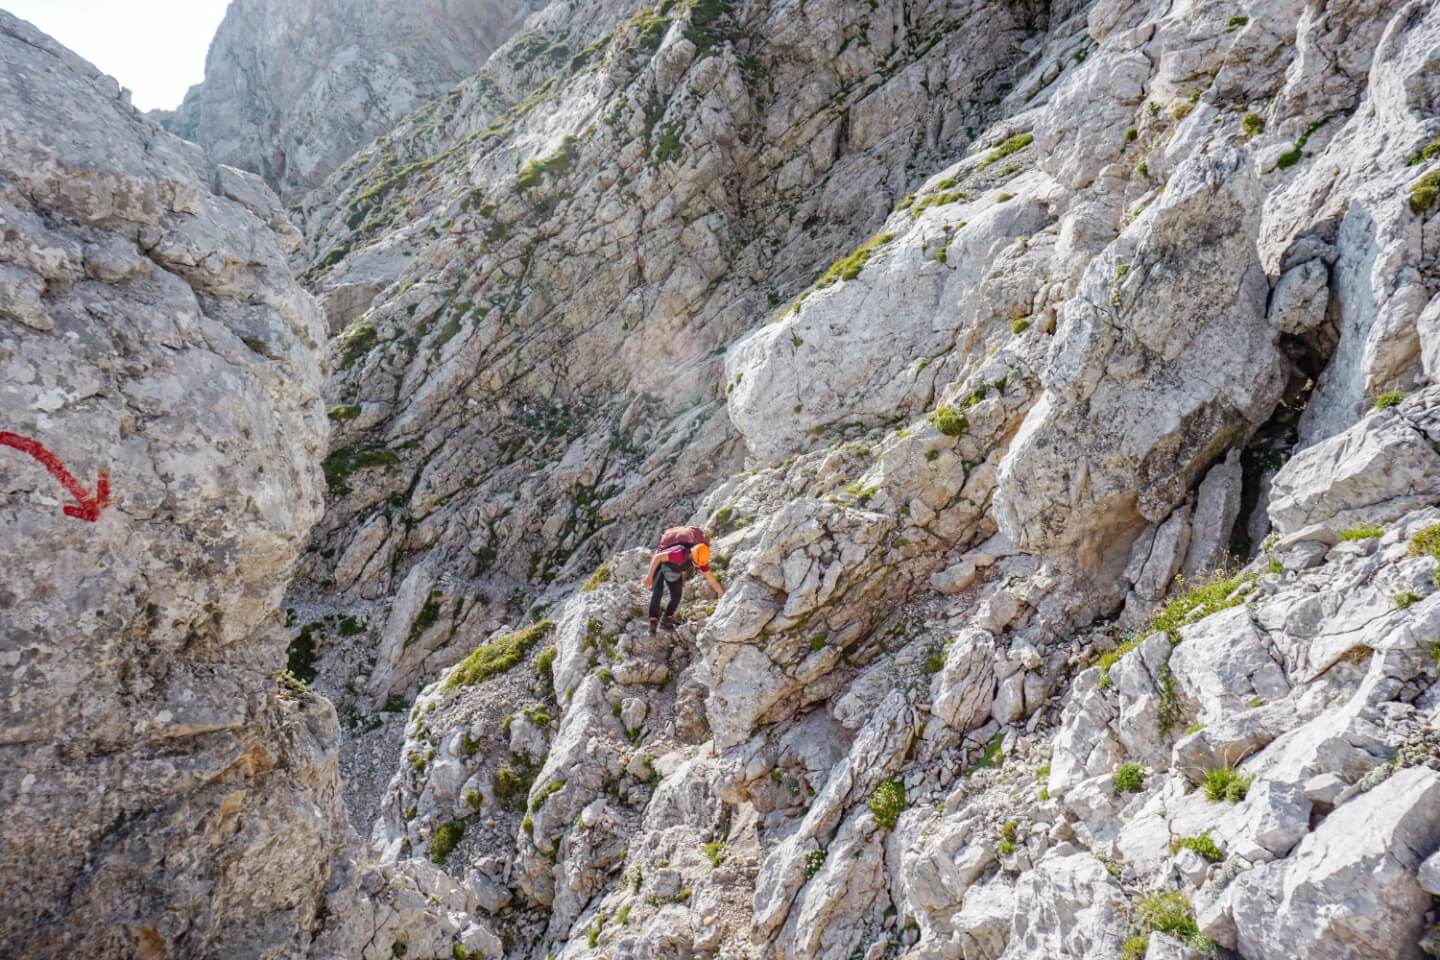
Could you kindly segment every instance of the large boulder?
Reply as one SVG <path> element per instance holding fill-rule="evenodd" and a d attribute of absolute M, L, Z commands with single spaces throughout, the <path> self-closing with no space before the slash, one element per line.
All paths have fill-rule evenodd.
<path fill-rule="evenodd" d="M 1002 467 L 994 505 L 999 529 L 1027 551 L 1050 553 L 1115 549 L 1114 537 L 1165 519 L 1219 454 L 1265 421 L 1281 395 L 1283 365 L 1264 312 L 1268 288 L 1256 250 L 1260 183 L 1252 162 L 1245 152 L 1225 147 L 1180 165 L 1161 197 L 1086 270 L 1076 296 L 1064 306 L 1043 380 L 1045 392 L 1024 422 Z"/>
<path fill-rule="evenodd" d="M 1285 535 L 1314 524 L 1325 523 L 1338 529 L 1359 524 L 1389 521 L 1419 507 L 1440 502 L 1440 457 L 1433 438 L 1421 426 L 1440 405 L 1440 388 L 1429 388 L 1405 400 L 1400 406 L 1374 412 L 1350 428 L 1308 448 L 1291 459 L 1273 479 L 1268 512 L 1275 529 Z"/>
<path fill-rule="evenodd" d="M 1418 943 L 1432 899 L 1416 875 L 1423 861 L 1440 847 L 1440 772 L 1427 768 L 1412 768 L 1397 772 L 1377 787 L 1339 809 L 1302 841 L 1293 855 L 1242 874 L 1227 893 L 1233 904 L 1237 951 L 1253 960 L 1278 960 L 1300 956 L 1329 960 L 1347 960 L 1352 957 L 1407 958 L 1419 955 Z"/>

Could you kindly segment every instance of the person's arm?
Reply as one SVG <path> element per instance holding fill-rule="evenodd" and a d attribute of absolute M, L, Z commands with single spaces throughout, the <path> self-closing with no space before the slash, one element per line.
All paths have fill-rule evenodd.
<path fill-rule="evenodd" d="M 644 585 L 647 589 L 653 587 L 654 579 L 657 569 L 663 561 L 663 555 L 657 554 L 652 557 L 652 561 L 644 581 Z"/>
<path fill-rule="evenodd" d="M 717 596 L 723 598 L 725 592 L 723 587 L 716 576 L 710 570 L 705 570 L 701 573 Z"/>

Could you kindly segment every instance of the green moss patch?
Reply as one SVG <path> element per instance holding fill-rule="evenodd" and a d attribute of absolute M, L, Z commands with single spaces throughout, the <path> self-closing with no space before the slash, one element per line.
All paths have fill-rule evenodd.
<path fill-rule="evenodd" d="M 452 670 L 445 682 L 445 690 L 450 691 L 466 686 L 477 684 L 507 671 L 519 663 L 528 649 L 549 634 L 555 625 L 552 620 L 546 619 L 481 645 L 474 650 Z"/>

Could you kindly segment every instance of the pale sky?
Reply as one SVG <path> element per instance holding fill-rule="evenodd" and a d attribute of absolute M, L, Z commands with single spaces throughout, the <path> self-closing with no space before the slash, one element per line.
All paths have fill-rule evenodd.
<path fill-rule="evenodd" d="M 133 101 L 139 109 L 172 109 L 180 104 L 189 86 L 203 79 L 206 52 L 230 0 L 0 0 L 0 8 L 28 21 L 133 91 Z"/>

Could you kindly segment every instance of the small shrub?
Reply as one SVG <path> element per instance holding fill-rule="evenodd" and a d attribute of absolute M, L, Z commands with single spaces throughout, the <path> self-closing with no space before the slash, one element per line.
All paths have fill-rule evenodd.
<path fill-rule="evenodd" d="M 432 861 L 439 865 L 444 865 L 449 855 L 462 838 L 464 830 L 463 823 L 453 821 L 442 825 L 436 830 L 430 845 L 430 853 Z"/>
<path fill-rule="evenodd" d="M 1171 111 L 1171 117 L 1177 121 L 1181 121 L 1188 117 L 1193 110 L 1193 104 L 1187 101 L 1181 101 L 1172 106 Z"/>
<path fill-rule="evenodd" d="M 1021 334 L 1030 326 L 1031 322 L 1028 318 L 1019 318 L 1012 321 L 1010 327 L 1012 334 L 1017 335 Z"/>
<path fill-rule="evenodd" d="M 1409 205 L 1412 212 L 1418 215 L 1426 213 L 1433 205 L 1436 199 L 1440 194 L 1440 171 L 1433 171 L 1423 177 L 1412 186 L 1409 195 Z"/>
<path fill-rule="evenodd" d="M 536 675 L 553 687 L 553 666 L 558 650 L 552 646 L 542 651 L 536 662 Z"/>
<path fill-rule="evenodd" d="M 1019 837 L 1019 822 L 1013 819 L 1006 822 L 1001 828 L 1001 838 L 996 847 L 997 853 L 1002 857 L 1012 855 L 1017 847 L 1017 841 Z"/>
<path fill-rule="evenodd" d="M 449 691 L 481 682 L 507 671 L 517 664 L 529 648 L 549 633 L 554 626 L 553 620 L 545 619 L 478 647 L 455 667 L 445 681 L 445 689 Z"/>
<path fill-rule="evenodd" d="M 594 592 L 603 584 L 607 582 L 611 579 L 612 572 L 608 563 L 602 563 L 591 575 L 585 582 L 582 588 L 582 592 Z"/>
<path fill-rule="evenodd" d="M 826 851 L 822 850 L 812 851 L 806 855 L 804 867 L 806 880 L 810 880 L 822 867 L 826 858 Z"/>
<path fill-rule="evenodd" d="M 1395 596 L 1393 599 L 1394 606 L 1398 609 L 1402 610 L 1406 609 L 1421 599 L 1417 594 L 1408 591 Z"/>
<path fill-rule="evenodd" d="M 1127 937 L 1123 942 L 1121 948 L 1121 960 L 1144 960 L 1148 950 L 1149 934 L 1135 934 Z"/>
<path fill-rule="evenodd" d="M 878 825 L 887 830 L 893 829 L 898 821 L 899 816 L 906 806 L 906 797 L 903 784 L 897 779 L 892 778 L 877 786 L 868 803 Z"/>
<path fill-rule="evenodd" d="M 1383 527 L 1373 524 L 1361 524 L 1354 527 L 1348 528 L 1340 532 L 1338 536 L 1341 541 L 1356 541 L 1382 537 L 1385 531 Z"/>
<path fill-rule="evenodd" d="M 1243 115 L 1241 122 L 1242 129 L 1247 137 L 1253 137 L 1257 136 L 1263 132 L 1265 128 L 1265 122 L 1261 117 L 1251 111 Z"/>
<path fill-rule="evenodd" d="M 534 823 L 533 816 L 527 813 L 523 818 L 521 824 L 522 830 L 529 836 L 533 836 L 534 830 Z"/>
<path fill-rule="evenodd" d="M 473 810 L 478 811 L 482 804 L 482 796 L 475 789 L 469 789 L 465 795 L 465 800 L 468 806 Z"/>
<path fill-rule="evenodd" d="M 1144 776 L 1142 767 L 1138 764 L 1131 763 L 1122 765 L 1115 770 L 1112 777 L 1112 784 L 1116 793 L 1138 793 L 1144 789 Z"/>
<path fill-rule="evenodd" d="M 998 732 L 987 744 L 983 750 L 980 757 L 968 772 L 972 773 L 976 771 L 1000 766 L 1004 763 L 1005 755 L 1002 749 L 1003 737 Z"/>
<path fill-rule="evenodd" d="M 996 199 L 996 203 L 1005 203 L 1012 199 L 1014 195 L 1009 193 L 1001 193 Z"/>
<path fill-rule="evenodd" d="M 1233 804 L 1242 801 L 1247 795 L 1249 787 L 1253 781 L 1253 776 L 1242 773 L 1231 767 L 1221 767 L 1206 773 L 1203 783 L 1206 798 L 1213 802 L 1225 801 Z"/>
<path fill-rule="evenodd" d="M 1119 879 L 1123 872 L 1123 864 L 1107 856 L 1101 855 L 1096 855 L 1096 860 L 1104 866 L 1108 874 L 1113 878 Z"/>
<path fill-rule="evenodd" d="M 726 844 L 722 841 L 717 840 L 706 843 L 703 848 L 705 855 L 710 863 L 712 871 L 718 868 L 726 859 Z"/>
<path fill-rule="evenodd" d="M 1172 842 L 1170 847 L 1172 854 L 1177 853 L 1182 849 L 1192 850 L 1211 863 L 1218 863 L 1224 859 L 1224 853 L 1214 841 L 1208 831 L 1195 836 L 1177 838 Z"/>
<path fill-rule="evenodd" d="M 391 466 L 399 463 L 399 456 L 393 451 L 380 446 L 356 447 L 341 448 L 331 452 L 321 464 L 329 492 L 338 497 L 344 496 L 351 491 L 347 481 L 353 474 L 363 469 Z"/>
<path fill-rule="evenodd" d="M 1227 22 L 1227 32 L 1232 32 L 1235 30 L 1242 28 L 1248 24 L 1249 20 L 1248 16 L 1242 15 L 1232 15 Z"/>
<path fill-rule="evenodd" d="M 1139 132 L 1137 128 L 1131 127 L 1126 130 L 1124 134 L 1124 140 L 1127 142 L 1133 142 L 1138 139 Z"/>
<path fill-rule="evenodd" d="M 943 434 L 950 437 L 958 437 L 964 434 L 968 428 L 968 419 L 953 407 L 940 406 L 930 416 L 931 423 Z"/>
<path fill-rule="evenodd" d="M 1383 392 L 1377 396 L 1374 402 L 1374 408 L 1377 410 L 1384 410 L 1399 405 L 1403 400 L 1405 395 L 1402 391 L 1396 390 L 1392 390 Z"/>
<path fill-rule="evenodd" d="M 927 676 L 933 675 L 941 670 L 944 665 L 946 654 L 943 648 L 937 647 L 929 652 L 922 663 L 922 672 Z"/>

